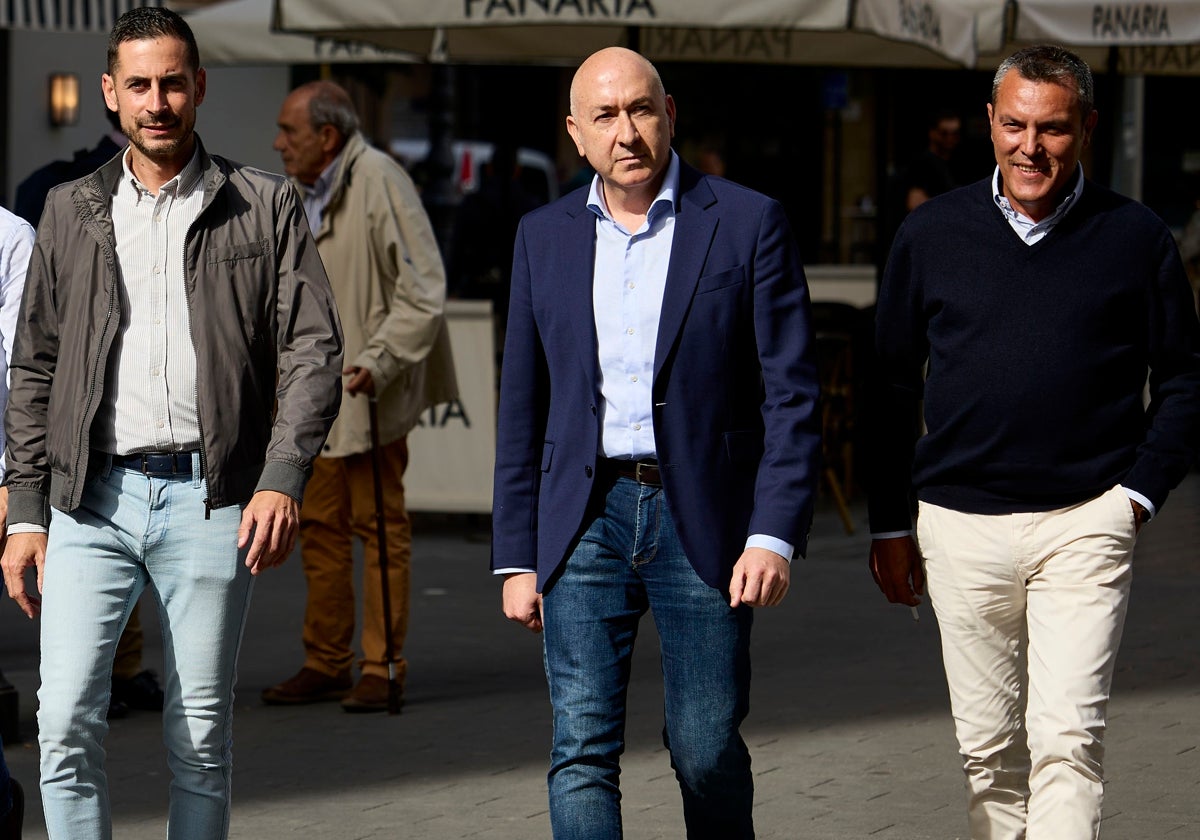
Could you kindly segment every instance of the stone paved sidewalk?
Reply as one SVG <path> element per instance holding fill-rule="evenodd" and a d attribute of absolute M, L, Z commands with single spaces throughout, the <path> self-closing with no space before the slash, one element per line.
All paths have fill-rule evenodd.
<path fill-rule="evenodd" d="M 543 840 L 550 837 L 544 788 L 550 726 L 538 639 L 500 616 L 497 582 L 486 574 L 488 546 L 462 519 L 427 517 L 417 523 L 407 702 L 400 717 L 344 715 L 335 704 L 286 709 L 261 706 L 257 693 L 299 667 L 303 577 L 296 559 L 258 581 L 241 663 L 235 732 L 235 794 L 231 836 L 244 840 L 385 840 Z M 882 600 L 865 569 L 866 535 L 845 536 L 832 510 L 819 512 L 808 561 L 795 565 L 792 591 L 782 608 L 759 612 L 755 625 L 752 712 L 744 731 L 755 759 L 758 837 L 782 840 L 951 840 L 965 837 L 963 784 L 940 666 L 936 623 L 926 606 L 920 622 Z M 1133 596 L 1110 715 L 1105 840 L 1200 838 L 1200 476 L 1193 474 L 1139 540 Z M 652 625 L 646 621 L 635 667 L 623 781 L 626 837 L 632 840 L 683 837 L 678 793 L 661 740 L 661 698 Z M 136 713 L 114 723 L 107 742 L 116 838 L 123 840 L 163 837 L 168 779 L 156 715 Z M 0 606 L 0 667 L 21 692 L 24 742 L 5 747 L 13 773 L 32 789 L 37 773 L 33 718 L 36 686 L 36 629 L 6 600 Z M 26 838 L 45 838 L 37 796 L 30 802 Z M 154 641 L 146 653 L 151 664 L 161 655 Z"/>

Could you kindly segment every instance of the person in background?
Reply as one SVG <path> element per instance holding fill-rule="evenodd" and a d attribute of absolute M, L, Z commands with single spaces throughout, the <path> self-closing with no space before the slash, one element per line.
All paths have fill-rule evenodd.
<path fill-rule="evenodd" d="M 490 160 L 485 164 L 483 181 L 479 189 L 465 195 L 457 208 L 447 267 L 448 285 L 452 297 L 492 300 L 497 348 L 501 347 L 508 306 L 514 241 L 520 218 L 544 203 L 523 187 L 516 143 L 505 140 L 496 143 Z"/>
<path fill-rule="evenodd" d="M 407 670 L 402 652 L 408 622 L 411 543 L 411 526 L 405 504 L 403 477 L 408 461 L 407 435 L 427 407 L 455 399 L 458 391 L 443 308 L 447 281 L 434 233 L 410 178 L 390 156 L 369 146 L 358 128 L 358 117 L 346 91 L 334 83 L 322 81 L 305 84 L 288 95 L 280 108 L 275 148 L 300 191 L 316 244 L 330 277 L 345 332 L 345 391 L 349 396 L 314 467 L 313 478 L 300 515 L 300 546 L 308 587 L 303 634 L 305 661 L 296 675 L 262 692 L 264 703 L 281 705 L 340 700 L 346 712 L 376 712 L 388 709 L 388 636 L 401 695 Z M 364 545 L 362 654 L 358 683 L 352 681 L 355 606 L 352 541 L 356 535 Z M 391 626 L 385 626 L 376 513 L 384 516 Z M 378 458 L 384 510 L 375 511 L 373 460 Z M 379 448 L 371 446 L 370 402 L 377 402 Z"/>
<path fill-rule="evenodd" d="M 973 838 L 1094 840 L 1100 831 L 1107 705 L 1130 592 L 1135 540 L 1190 468 L 1200 440 L 1200 329 L 1177 247 L 1168 229 L 1153 212 L 1086 179 L 1080 161 L 1097 125 L 1092 73 L 1078 56 L 1057 46 L 1033 46 L 1004 59 L 994 77 L 988 113 L 996 165 L 990 178 L 923 203 L 899 230 L 883 279 L 876 320 L 879 367 L 885 390 L 873 415 L 877 431 L 870 502 L 872 575 L 889 601 L 916 606 L 926 586 L 937 618 L 957 737 L 967 778 L 969 835 Z M 914 491 L 919 504 L 914 541 L 909 504 Z M 927 433 L 918 440 L 915 422 L 920 401 Z"/>
<path fill-rule="evenodd" d="M 909 166 L 903 176 L 905 211 L 910 212 L 918 206 L 931 198 L 949 191 L 958 185 L 952 164 L 962 136 L 962 120 L 955 112 L 941 109 L 933 115 L 927 128 L 927 147 Z"/>
<path fill-rule="evenodd" d="M 740 727 L 749 710 L 749 647 L 754 608 L 779 605 L 789 588 L 792 557 L 805 553 L 820 451 L 815 409 L 818 394 L 806 282 L 793 235 L 778 202 L 685 165 L 671 148 L 677 110 L 653 65 L 633 51 L 609 47 L 584 60 L 572 82 L 567 130 L 597 174 L 590 185 L 524 217 L 518 232 L 501 384 L 493 517 L 492 572 L 504 576 L 502 600 L 506 617 L 544 636 L 544 656 L 554 720 L 549 788 L 550 818 L 555 838 L 608 840 L 622 836 L 619 779 L 631 658 L 640 618 L 652 612 L 662 648 L 666 719 L 664 737 L 680 787 L 688 838 L 752 839 L 753 777 Z"/>
<path fill-rule="evenodd" d="M 163 627 L 165 691 L 163 731 L 171 777 L 167 834 L 175 840 L 220 840 L 228 836 L 230 818 L 233 682 L 254 576 L 286 560 L 294 543 L 299 507 L 311 467 L 339 408 L 342 341 L 332 294 L 294 189 L 285 179 L 208 154 L 195 132 L 196 110 L 205 101 L 206 77 L 191 30 L 178 13 L 142 6 L 120 16 L 110 34 L 102 91 L 130 140 L 128 150 L 85 178 L 50 190 L 33 250 L 10 364 L 11 390 L 5 417 L 9 536 L 0 563 L 10 596 L 30 619 L 41 615 L 41 682 L 38 717 L 42 800 L 48 835 L 55 840 L 112 837 L 103 743 L 115 647 L 132 605 L 145 589 L 154 594 Z M 25 580 L 36 569 L 36 587 Z"/>
<path fill-rule="evenodd" d="M 34 239 L 34 231 L 29 223 L 0 206 L 0 416 L 8 402 L 8 362 L 12 355 L 14 335 L 19 316 L 21 300 Z M 0 840 L 19 840 L 23 820 L 24 794 L 18 782 L 11 778 L 4 756 L 3 743 L 0 739 Z M 8 501 L 7 488 L 0 485 L 0 551 L 4 546 Z M 4 426 L 0 423 L 0 478 L 4 471 L 3 447 L 4 443 Z M 1 675 L 0 684 L 7 686 Z"/>
<path fill-rule="evenodd" d="M 129 141 L 122 132 L 117 115 L 105 107 L 103 111 L 111 129 L 103 134 L 93 148 L 77 150 L 71 159 L 53 161 L 34 171 L 17 186 L 13 211 L 36 228 L 40 220 L 48 193 L 54 186 L 81 178 L 90 174 L 127 147 Z"/>

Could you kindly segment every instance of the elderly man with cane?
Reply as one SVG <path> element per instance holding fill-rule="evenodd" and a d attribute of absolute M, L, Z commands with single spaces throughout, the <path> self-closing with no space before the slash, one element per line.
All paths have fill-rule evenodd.
<path fill-rule="evenodd" d="M 402 478 L 408 461 L 406 435 L 427 407 L 457 398 L 457 389 L 444 314 L 445 274 L 432 229 L 410 177 L 389 156 L 365 143 L 349 94 L 334 83 L 322 81 L 302 85 L 288 96 L 280 109 L 276 144 L 286 171 L 299 186 L 318 249 L 331 280 L 346 339 L 345 393 L 368 398 L 346 400 L 315 468 L 301 514 L 300 539 L 308 592 L 303 634 L 306 660 L 298 673 L 261 694 L 267 704 L 300 704 L 340 699 L 347 712 L 397 711 L 407 666 L 400 654 L 407 628 L 411 528 L 405 507 Z M 351 543 L 355 535 L 363 542 L 365 558 L 361 677 L 351 691 L 355 613 Z"/>

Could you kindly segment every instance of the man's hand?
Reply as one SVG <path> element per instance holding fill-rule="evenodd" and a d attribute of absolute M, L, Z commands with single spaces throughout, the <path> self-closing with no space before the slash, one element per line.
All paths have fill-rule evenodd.
<path fill-rule="evenodd" d="M 1135 524 L 1135 535 L 1137 535 L 1140 531 L 1149 517 L 1147 509 L 1135 500 L 1129 499 L 1133 512 Z"/>
<path fill-rule="evenodd" d="M 47 535 L 42 533 L 19 533 L 11 536 L 7 541 L 0 564 L 3 569 L 4 582 L 10 596 L 26 616 L 32 619 L 40 613 L 47 539 Z M 37 593 L 27 592 L 24 578 L 26 570 L 31 567 L 37 567 Z"/>
<path fill-rule="evenodd" d="M 918 596 L 924 593 L 925 582 L 921 556 L 914 539 L 910 536 L 873 540 L 870 551 L 869 566 L 875 581 L 889 602 L 913 606 L 918 606 L 922 602 Z"/>
<path fill-rule="evenodd" d="M 351 366 L 343 369 L 343 375 L 350 377 L 344 387 L 345 391 L 352 396 L 356 396 L 361 393 L 369 397 L 375 394 L 373 379 L 369 370 L 362 367 Z"/>
<path fill-rule="evenodd" d="M 524 626 L 535 633 L 540 633 L 543 627 L 542 616 L 542 597 L 536 590 L 536 573 L 513 573 L 505 576 L 502 597 L 504 614 L 507 618 Z"/>
<path fill-rule="evenodd" d="M 244 563 L 254 576 L 264 570 L 282 564 L 290 554 L 294 546 L 298 529 L 299 505 L 291 496 L 274 491 L 263 491 L 256 492 L 244 509 L 238 534 L 238 548 L 242 550 L 249 542 L 250 548 Z"/>
<path fill-rule="evenodd" d="M 735 608 L 743 604 L 753 607 L 772 607 L 781 603 L 790 586 L 790 564 L 786 558 L 768 549 L 752 547 L 746 549 L 735 565 L 730 586 L 730 605 Z"/>

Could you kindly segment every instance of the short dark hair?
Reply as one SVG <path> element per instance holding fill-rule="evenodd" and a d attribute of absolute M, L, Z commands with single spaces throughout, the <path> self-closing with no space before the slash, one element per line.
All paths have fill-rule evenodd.
<path fill-rule="evenodd" d="M 185 20 L 175 12 L 164 8 L 147 6 L 134 8 L 121 15 L 115 23 L 110 33 L 107 52 L 107 71 L 110 75 L 115 72 L 119 47 L 124 42 L 169 37 L 182 41 L 187 48 L 189 68 L 194 72 L 198 71 L 200 64 L 198 47 L 193 32 Z"/>
<path fill-rule="evenodd" d="M 1082 117 L 1086 119 L 1095 108 L 1094 82 L 1090 68 L 1078 55 L 1060 46 L 1047 44 L 1031 46 L 1020 50 L 1008 57 L 999 65 L 993 80 L 991 103 L 995 105 L 1001 83 L 1008 72 L 1015 69 L 1022 77 L 1030 81 L 1054 83 L 1068 86 L 1076 90 Z"/>

